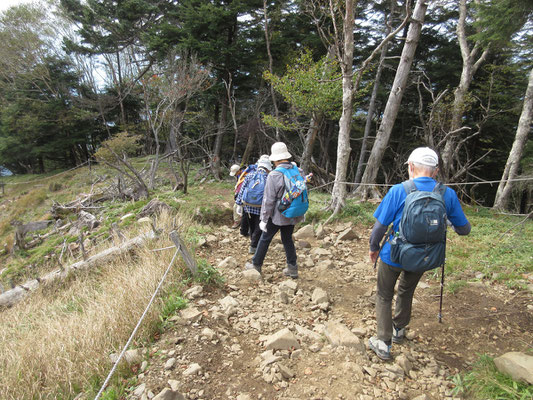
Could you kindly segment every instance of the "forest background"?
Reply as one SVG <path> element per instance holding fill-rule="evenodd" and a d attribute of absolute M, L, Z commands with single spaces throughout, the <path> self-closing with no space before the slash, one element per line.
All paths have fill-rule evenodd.
<path fill-rule="evenodd" d="M 154 187 L 159 166 L 166 161 L 175 168 L 176 188 L 187 190 L 188 173 L 192 164 L 201 164 L 205 173 L 220 179 L 232 163 L 251 164 L 276 141 L 286 141 L 296 161 L 308 172 L 313 172 L 315 185 L 331 192 L 331 208 L 338 212 L 348 194 L 366 198 L 382 195 L 381 185 L 391 185 L 407 177 L 403 164 L 413 147 L 428 145 L 441 155 L 439 179 L 454 187 L 464 201 L 525 214 L 533 210 L 533 146 L 529 140 L 533 110 L 532 0 L 379 1 L 267 0 L 200 1 L 143 0 L 109 1 L 52 0 L 18 5 L 0 13 L 0 172 L 41 173 L 101 160 L 117 170 L 146 196 Z M 126 157 L 150 154 L 150 167 L 144 175 L 132 168 Z"/>

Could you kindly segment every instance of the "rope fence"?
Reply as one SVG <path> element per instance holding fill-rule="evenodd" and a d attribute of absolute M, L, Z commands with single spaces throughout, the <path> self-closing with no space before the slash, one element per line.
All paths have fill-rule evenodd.
<path fill-rule="evenodd" d="M 99 399 L 108 384 L 116 369 L 123 357 L 138 330 L 148 311 L 153 303 L 173 264 L 176 257 L 179 252 L 179 248 L 177 248 L 174 254 L 172 259 L 159 283 L 154 292 L 149 302 L 126 343 L 105 380 L 95 398 L 95 400 Z"/>
<path fill-rule="evenodd" d="M 465 185 L 488 184 L 492 184 L 504 182 L 514 182 L 533 181 L 533 177 L 526 177 L 522 178 L 508 179 L 503 180 L 483 181 L 463 182 L 447 183 L 443 183 L 447 186 L 460 186 Z M 343 182 L 339 182 L 334 180 L 326 183 L 319 186 L 313 187 L 309 189 L 310 191 L 338 183 L 344 184 L 350 186 L 368 186 L 387 187 L 391 187 L 395 185 L 393 184 L 365 183 Z"/>

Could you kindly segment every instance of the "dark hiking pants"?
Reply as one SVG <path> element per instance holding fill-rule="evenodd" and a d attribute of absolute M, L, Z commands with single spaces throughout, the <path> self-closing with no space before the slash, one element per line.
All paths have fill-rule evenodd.
<path fill-rule="evenodd" d="M 408 325 L 410 320 L 414 292 L 423 272 L 409 272 L 397 267 L 391 266 L 380 260 L 377 281 L 376 311 L 377 329 L 377 338 L 388 343 L 392 337 L 392 329 L 393 325 L 400 329 Z M 395 283 L 400 278 L 396 300 L 394 316 L 392 316 L 392 301 L 394 294 Z"/>

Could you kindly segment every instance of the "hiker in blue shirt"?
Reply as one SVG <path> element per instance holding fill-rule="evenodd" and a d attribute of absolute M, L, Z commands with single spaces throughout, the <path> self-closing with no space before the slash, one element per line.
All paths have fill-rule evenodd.
<path fill-rule="evenodd" d="M 242 208 L 243 220 L 247 219 L 250 230 L 250 244 L 249 253 L 254 255 L 262 232 L 259 225 L 260 221 L 262 198 L 264 190 L 264 186 L 267 176 L 272 169 L 272 164 L 269 160 L 269 155 L 262 155 L 256 164 L 257 170 L 248 174 L 245 178 L 236 197 L 236 204 Z M 256 201 L 247 198 L 253 192 L 259 189 L 261 193 L 255 193 Z"/>
<path fill-rule="evenodd" d="M 388 239 L 380 252 L 380 243 L 386 232 L 389 225 L 393 223 L 393 231 L 398 232 L 407 194 L 402 184 L 397 184 L 390 189 L 374 213 L 376 221 L 371 234 L 369 255 L 372 262 L 377 262 L 378 254 L 381 260 L 378 267 L 376 307 L 377 335 L 369 339 L 369 346 L 380 359 L 388 360 L 392 358 L 390 351 L 392 342 L 401 343 L 405 336 L 406 327 L 410 321 L 413 296 L 417 285 L 424 272 L 414 271 L 408 271 L 409 267 L 394 263 L 391 259 L 391 246 Z M 438 171 L 438 156 L 431 148 L 421 147 L 414 150 L 407 160 L 409 179 L 413 181 L 418 191 L 432 192 L 437 183 L 434 178 Z M 447 218 L 456 232 L 460 235 L 469 235 L 471 227 L 462 209 L 456 193 L 452 188 L 446 187 L 443 197 L 446 209 Z M 394 294 L 394 289 L 398 278 L 400 279 L 395 306 L 394 316 L 392 316 L 392 301 Z"/>

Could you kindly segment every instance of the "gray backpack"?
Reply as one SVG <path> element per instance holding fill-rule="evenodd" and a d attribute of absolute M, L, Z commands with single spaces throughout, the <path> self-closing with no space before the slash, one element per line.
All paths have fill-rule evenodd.
<path fill-rule="evenodd" d="M 447 217 L 444 196 L 447 187 L 438 182 L 433 191 L 419 191 L 411 179 L 402 183 L 407 195 L 403 212 L 399 226 L 399 232 L 396 232 L 391 240 L 391 260 L 401 265 L 405 271 L 422 272 L 442 266 L 445 260 Z"/>

